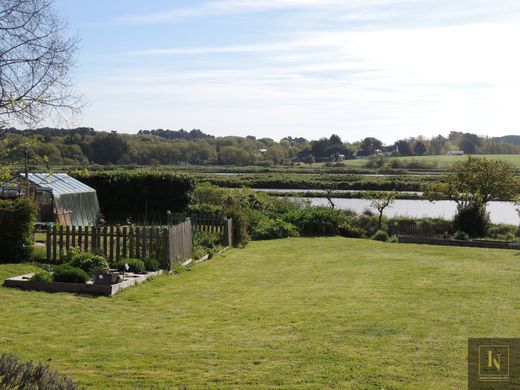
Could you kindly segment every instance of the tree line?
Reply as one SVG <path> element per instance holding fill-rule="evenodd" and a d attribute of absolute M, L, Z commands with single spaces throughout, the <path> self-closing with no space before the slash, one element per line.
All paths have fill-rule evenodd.
<path fill-rule="evenodd" d="M 81 127 L 73 129 L 44 128 L 21 130 L 14 128 L 5 128 L 0 131 L 0 161 L 4 163 L 19 163 L 24 160 L 26 151 L 29 162 L 40 163 L 70 165 L 85 165 L 89 164 L 110 165 L 177 165 L 181 164 L 246 165 L 280 165 L 298 162 L 311 163 L 355 158 L 356 154 L 363 152 L 367 155 L 383 152 L 397 156 L 441 155 L 458 149 L 466 154 L 520 154 L 519 137 L 511 136 L 500 138 L 481 137 L 470 133 L 452 132 L 446 137 L 440 135 L 430 138 L 420 136 L 397 140 L 394 144 L 385 147 L 383 142 L 371 136 L 355 142 L 345 142 L 336 134 L 316 140 L 309 140 L 299 137 L 285 137 L 277 142 L 269 138 L 244 137 L 234 136 L 215 137 L 197 129 L 189 131 L 183 130 L 140 130 L 137 134 L 97 131 L 92 128 Z"/>

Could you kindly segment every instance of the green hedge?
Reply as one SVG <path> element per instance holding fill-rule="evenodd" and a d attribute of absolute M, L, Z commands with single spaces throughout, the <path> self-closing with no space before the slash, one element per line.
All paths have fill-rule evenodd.
<path fill-rule="evenodd" d="M 34 226 L 36 221 L 37 207 L 33 200 L 26 198 L 20 198 L 15 200 L 0 200 L 0 263 L 19 262 L 30 260 L 34 238 Z"/>
<path fill-rule="evenodd" d="M 167 209 L 173 212 L 183 211 L 190 201 L 195 184 L 194 180 L 188 176 L 167 172 L 156 172 L 148 170 L 142 170 L 126 171 L 119 170 L 115 171 L 102 171 L 91 173 L 82 171 L 76 172 L 70 172 L 72 176 L 95 189 L 97 193 L 102 213 L 109 223 L 124 222 L 130 217 L 133 222 L 140 223 L 144 221 L 149 222 L 165 222 Z"/>

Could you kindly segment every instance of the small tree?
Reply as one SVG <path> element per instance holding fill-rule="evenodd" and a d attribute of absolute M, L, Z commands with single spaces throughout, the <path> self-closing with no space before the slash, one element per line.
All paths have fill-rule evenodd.
<path fill-rule="evenodd" d="M 484 229 L 470 229 L 465 232 L 471 235 L 484 235 L 488 232 L 485 227 L 487 218 L 485 206 L 489 201 L 498 200 L 512 200 L 520 195 L 520 178 L 516 176 L 516 169 L 512 164 L 499 160 L 470 157 L 466 160 L 455 163 L 452 168 L 450 173 L 432 183 L 426 184 L 423 188 L 424 196 L 431 201 L 446 199 L 457 202 L 457 217 L 453 220 L 456 224 L 455 229 L 468 227 L 476 223 L 482 224 Z M 474 222 L 466 222 L 464 217 L 460 218 L 461 214 Z"/>
<path fill-rule="evenodd" d="M 371 201 L 370 206 L 378 211 L 379 215 L 378 224 L 378 230 L 381 229 L 384 210 L 393 203 L 396 197 L 396 191 L 378 192 L 374 192 L 370 191 L 370 192 L 365 193 L 365 197 Z"/>
<path fill-rule="evenodd" d="M 313 163 L 315 163 L 314 155 L 310 154 L 306 156 L 304 160 L 304 163 L 310 165 L 308 166 L 312 166 Z"/>

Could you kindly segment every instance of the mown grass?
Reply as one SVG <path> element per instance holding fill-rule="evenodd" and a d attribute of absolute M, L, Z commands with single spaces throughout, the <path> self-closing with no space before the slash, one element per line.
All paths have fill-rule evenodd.
<path fill-rule="evenodd" d="M 343 238 L 300 238 L 274 241 L 253 242 L 245 249 L 235 249 L 179 275 L 160 277 L 110 298 L 94 298 L 61 293 L 51 294 L 1 288 L 0 352 L 11 352 L 23 358 L 46 362 L 62 373 L 71 376 L 89 388 L 174 388 L 184 383 L 191 389 L 213 388 L 290 389 L 343 388 L 350 389 L 458 389 L 466 387 L 466 349 L 468 337 L 515 337 L 520 333 L 520 317 L 518 252 L 468 248 L 457 248 L 394 244 Z M 0 265 L 0 278 L 4 278 L 32 270 L 36 266 L 24 265 Z"/>

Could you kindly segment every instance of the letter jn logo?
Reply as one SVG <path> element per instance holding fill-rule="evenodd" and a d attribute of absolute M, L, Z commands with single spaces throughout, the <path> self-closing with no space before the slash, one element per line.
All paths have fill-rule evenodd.
<path fill-rule="evenodd" d="M 488 368 L 492 368 L 495 367 L 497 371 L 500 371 L 501 354 L 499 354 L 493 355 L 493 351 L 489 350 L 488 351 Z"/>

